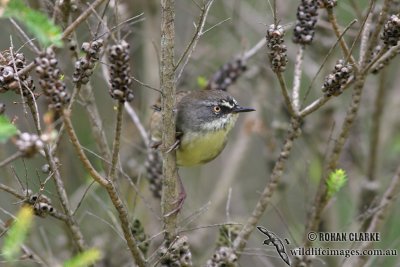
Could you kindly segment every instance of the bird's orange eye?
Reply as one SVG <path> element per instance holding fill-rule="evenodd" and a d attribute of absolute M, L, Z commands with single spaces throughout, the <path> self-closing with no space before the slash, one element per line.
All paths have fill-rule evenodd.
<path fill-rule="evenodd" d="M 213 110 L 215 113 L 219 113 L 221 111 L 221 107 L 219 106 L 215 106 L 214 105 Z"/>

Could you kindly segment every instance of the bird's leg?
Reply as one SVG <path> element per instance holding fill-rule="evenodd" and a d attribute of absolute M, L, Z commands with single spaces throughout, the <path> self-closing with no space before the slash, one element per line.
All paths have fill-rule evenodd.
<path fill-rule="evenodd" d="M 169 153 L 174 150 L 178 148 L 180 144 L 180 139 L 176 139 L 175 143 L 169 148 L 168 149 L 166 152 L 167 153 Z"/>
<path fill-rule="evenodd" d="M 175 209 L 168 213 L 163 216 L 167 217 L 170 216 L 173 214 L 180 212 L 180 211 L 182 208 L 187 195 L 182 181 L 178 172 L 177 176 L 179 187 L 179 194 L 177 200 L 172 204 L 177 204 L 177 206 Z"/>

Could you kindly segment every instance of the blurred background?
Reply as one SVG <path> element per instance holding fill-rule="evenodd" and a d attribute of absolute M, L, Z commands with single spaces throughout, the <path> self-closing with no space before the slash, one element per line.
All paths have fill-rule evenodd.
<path fill-rule="evenodd" d="M 222 154 L 213 161 L 200 167 L 179 169 L 188 195 L 179 222 L 181 234 L 188 236 L 195 266 L 201 266 L 213 254 L 220 229 L 219 225 L 229 222 L 243 224 L 251 213 L 278 157 L 290 122 L 278 82 L 269 65 L 266 46 L 247 61 L 247 71 L 228 89 L 241 105 L 253 107 L 258 111 L 241 115 Z M 348 182 L 329 203 L 323 214 L 321 231 L 350 232 L 360 231 L 362 215 L 366 208 L 361 191 L 371 173 L 370 165 L 375 163 L 374 181 L 379 190 L 375 201 L 379 201 L 399 163 L 400 148 L 399 93 L 399 61 L 395 60 L 379 74 L 369 76 L 364 89 L 359 112 L 340 158 L 339 167 L 347 172 Z M 335 142 L 351 98 L 351 87 L 305 119 L 302 126 L 302 136 L 295 141 L 281 181 L 270 205 L 259 224 L 290 242 L 287 249 L 301 246 L 307 216 L 326 163 L 327 153 Z M 265 37 L 267 26 L 274 22 L 270 2 L 263 0 L 215 0 L 211 8 L 204 29 L 214 27 L 202 36 L 177 85 L 177 90 L 200 90 L 201 80 L 210 78 L 222 65 L 247 51 Z M 101 248 L 103 255 L 103 266 L 125 266 L 130 256 L 120 233 L 118 219 L 105 191 L 95 184 L 89 187 L 92 180 L 84 170 L 65 135 L 58 152 L 62 177 L 73 208 L 80 203 L 76 216 L 89 244 Z M 121 175 L 119 189 L 133 219 L 140 219 L 146 233 L 151 239 L 148 258 L 162 242 L 162 224 L 159 201 L 150 192 L 144 165 L 147 149 L 130 117 L 125 113 L 120 158 L 121 168 L 128 178 Z M 118 21 L 114 15 L 114 3 L 106 10 L 105 17 L 109 28 L 143 12 L 141 20 L 121 26 L 121 34 L 131 46 L 132 75 L 141 82 L 160 89 L 159 68 L 160 38 L 160 1 L 119 1 Z M 321 87 L 325 76 L 330 73 L 338 59 L 342 58 L 340 48 L 336 47 L 326 61 L 320 73 L 315 77 L 328 52 L 337 40 L 326 17 L 326 10 L 320 9 L 314 42 L 305 50 L 301 81 L 301 103 L 303 107 L 322 95 Z M 72 255 L 71 244 L 63 224 L 51 217 L 37 218 L 27 244 L 54 266 Z M 115 123 L 115 101 L 110 98 L 104 62 L 101 58 L 91 79 L 94 96 L 110 147 L 113 139 Z M 31 159 L 17 160 L 1 169 L 0 182 L 20 190 L 15 174 L 34 191 L 47 176 L 40 171 L 45 159 L 38 156 Z M 193 36 L 200 11 L 195 2 L 176 0 L 176 59 L 180 57 Z M 240 260 L 240 266 L 286 266 L 273 247 L 263 245 L 264 236 L 255 230 Z M 292 87 L 294 62 L 298 45 L 291 42 L 298 1 L 280 0 L 277 4 L 277 20 L 287 28 L 285 40 L 288 50 L 288 65 L 284 75 L 288 88 Z M 85 105 L 78 101 L 73 106 L 72 119 L 81 143 L 95 166 L 102 171 L 101 160 L 96 156 L 98 149 L 92 134 Z M 360 17 L 367 13 L 368 1 L 341 0 L 335 10 L 339 23 L 344 29 L 354 18 L 359 20 L 346 32 L 345 39 L 349 46 L 356 38 L 361 22 Z M 131 104 L 144 126 L 148 128 L 152 107 L 160 95 L 157 91 L 133 82 L 134 100 Z M 398 199 L 385 221 L 380 242 L 374 244 L 375 248 L 400 249 L 400 209 Z M 21 131 L 34 132 L 31 115 L 23 111 L 20 96 L 9 92 L 0 96 L 0 101 L 6 104 L 6 114 Z M 25 41 L 16 31 L 8 20 L 2 19 L 0 25 L 0 51 L 8 50 L 12 41 L 14 49 L 21 49 L 30 62 L 36 55 L 24 45 Z M 71 79 L 74 65 L 68 43 L 56 52 L 69 91 L 74 87 Z M 0 192 L 0 218 L 5 223 L 18 209 L 19 203 L 7 193 Z M 91 40 L 98 18 L 91 15 L 87 22 L 82 24 L 76 32 L 79 48 L 82 42 Z M 371 152 L 371 133 L 374 122 L 377 96 L 382 100 L 378 146 Z M 340 266 L 344 257 L 317 257 L 313 266 Z M 376 257 L 371 266 L 399 266 L 398 257 Z M 0 144 L 0 161 L 16 151 L 15 144 Z M 45 12 L 51 11 L 52 1 L 32 1 L 28 4 Z M 350 248 L 355 244 L 316 242 L 315 247 Z M 53 184 L 49 182 L 45 188 L 45 193 L 53 199 L 54 207 L 59 207 Z M 39 97 L 38 102 L 42 121 L 47 109 L 44 97 Z M 36 266 L 34 262 L 22 261 L 14 266 Z M 352 52 L 358 60 L 359 41 Z M 87 3 L 76 1 L 80 10 L 85 9 Z M 392 13 L 397 13 L 400 9 L 393 7 Z M 377 11 L 383 1 L 377 1 Z M 135 183 L 138 194 L 129 181 Z M 79 10 L 72 17 L 79 16 Z"/>

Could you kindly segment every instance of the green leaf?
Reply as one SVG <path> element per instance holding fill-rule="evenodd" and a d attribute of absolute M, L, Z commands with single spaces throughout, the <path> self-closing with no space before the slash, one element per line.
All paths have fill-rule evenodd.
<path fill-rule="evenodd" d="M 3 115 L 0 115 L 0 143 L 4 143 L 5 142 L 11 137 L 18 133 L 18 129 L 8 120 L 8 118 Z"/>
<path fill-rule="evenodd" d="M 344 186 L 347 181 L 347 177 L 346 172 L 342 169 L 337 169 L 333 171 L 330 174 L 326 183 L 327 187 L 327 191 L 328 195 L 329 198 L 333 196 L 335 194 Z"/>
<path fill-rule="evenodd" d="M 208 80 L 203 76 L 198 76 L 197 78 L 197 82 L 198 86 L 202 89 L 206 87 L 208 83 Z"/>
<path fill-rule="evenodd" d="M 41 12 L 34 10 L 30 8 L 21 0 L 10 0 L 4 11 L 3 17 L 10 17 L 14 18 L 18 20 L 25 25 L 28 30 L 35 36 L 42 45 L 46 47 L 52 45 L 59 47 L 63 46 L 62 39 L 62 33 L 61 28 L 54 24 L 46 15 Z"/>
<path fill-rule="evenodd" d="M 63 264 L 63 267 L 85 267 L 92 264 L 101 258 L 101 254 L 99 250 L 94 248 L 85 251 L 77 255 Z"/>
<path fill-rule="evenodd" d="M 23 206 L 18 213 L 13 224 L 9 230 L 5 238 L 2 253 L 5 259 L 9 261 L 15 260 L 18 255 L 20 251 L 20 246 L 22 245 L 26 238 L 33 221 L 33 211 L 31 207 L 27 206 Z"/>

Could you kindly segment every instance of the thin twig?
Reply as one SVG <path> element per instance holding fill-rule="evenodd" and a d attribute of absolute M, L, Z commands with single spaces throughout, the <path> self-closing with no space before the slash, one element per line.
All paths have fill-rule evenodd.
<path fill-rule="evenodd" d="M 392 1 L 393 0 L 384 0 L 384 1 L 381 12 L 379 13 L 379 17 L 377 22 L 374 26 L 374 29 L 368 39 L 367 47 L 363 56 L 362 56 L 364 61 L 363 62 L 362 61 L 360 66 L 363 67 L 367 64 L 370 59 L 372 55 L 373 50 L 378 42 L 378 38 L 380 33 L 380 31 L 384 24 L 387 18 L 388 10 L 389 12 L 389 7 Z M 374 2 L 376 1 L 371 1 Z"/>
<path fill-rule="evenodd" d="M 111 33 L 115 30 L 116 30 L 122 26 L 129 23 L 131 26 L 135 24 L 144 20 L 146 19 L 144 18 L 139 18 L 144 15 L 144 13 L 140 13 L 140 14 L 125 20 L 125 21 L 120 22 L 120 23 L 104 32 L 104 33 L 98 35 L 95 39 L 95 40 L 100 38 L 106 35 Z M 102 21 L 103 21 L 101 17 L 100 16 L 100 21 L 99 26 Z M 136 19 L 139 19 L 136 21 L 132 21 Z"/>
<path fill-rule="evenodd" d="M 110 182 L 110 181 L 100 175 L 93 167 L 83 151 L 71 122 L 70 116 L 70 112 L 64 109 L 63 114 L 63 120 L 65 127 L 66 130 L 69 136 L 70 140 L 76 151 L 80 160 L 83 164 L 85 168 L 89 173 L 92 178 L 97 182 L 104 187 L 107 187 Z"/>
<path fill-rule="evenodd" d="M 111 165 L 108 176 L 111 181 L 115 181 L 116 172 L 116 168 L 118 161 L 119 156 L 120 140 L 122 128 L 122 118 L 124 106 L 124 103 L 119 101 L 117 105 L 117 114 L 116 125 L 115 129 L 113 145 L 112 152 Z"/>
<path fill-rule="evenodd" d="M 58 168 L 53 156 L 48 145 L 44 145 L 43 148 L 45 155 L 47 161 L 50 167 L 50 171 L 54 174 L 53 177 L 54 182 L 59 199 L 64 212 L 68 219 L 66 222 L 67 225 L 72 234 L 73 239 L 79 251 L 81 252 L 85 250 L 87 246 L 84 240 L 83 235 L 75 219 L 72 214 L 73 214 L 65 188 L 61 175 Z M 36 118 L 39 118 L 39 113 L 37 109 L 36 101 L 34 99 L 28 101 L 28 105 L 31 111 L 33 117 L 36 130 L 40 137 L 42 133 L 40 125 L 40 121 Z"/>
<path fill-rule="evenodd" d="M 387 77 L 385 72 L 382 72 L 379 79 L 379 86 L 375 98 L 374 106 L 373 104 L 374 109 L 372 113 L 371 124 L 372 122 L 371 129 L 369 151 L 369 157 L 367 165 L 367 176 L 369 180 L 375 180 L 376 176 L 376 170 L 378 154 L 378 149 L 377 151 L 378 146 L 381 129 L 381 121 L 383 113 L 384 106 L 384 101 L 387 89 Z"/>
<path fill-rule="evenodd" d="M 88 116 L 89 122 L 91 126 L 90 128 L 101 157 L 106 160 L 106 162 L 102 161 L 103 163 L 102 165 L 107 174 L 109 167 L 108 161 L 109 162 L 111 158 L 111 154 L 106 135 L 104 129 L 102 120 L 94 97 L 92 85 L 89 80 L 89 82 L 86 86 L 82 87 L 81 94 L 81 98 L 84 104 L 83 106 Z"/>
<path fill-rule="evenodd" d="M 260 50 L 265 46 L 266 42 L 266 38 L 262 38 L 259 42 L 250 49 L 245 52 L 241 57 L 243 61 L 246 61 L 253 56 Z"/>
<path fill-rule="evenodd" d="M 202 9 L 202 14 L 201 12 L 200 18 L 196 27 L 196 31 L 192 39 L 188 45 L 184 52 L 180 58 L 177 62 L 174 68 L 175 72 L 182 62 L 183 62 L 183 64 L 176 79 L 178 82 L 191 56 L 194 51 L 199 40 L 204 33 L 203 31 L 207 16 L 212 4 L 213 4 L 214 0 L 208 0 L 208 1 Z"/>
<path fill-rule="evenodd" d="M 382 118 L 384 106 L 384 102 L 387 89 L 387 84 L 386 77 L 387 79 L 386 71 L 384 71 L 380 74 L 379 81 L 379 86 L 375 98 L 371 119 L 371 123 L 368 156 L 366 170 L 366 178 L 363 182 L 361 187 L 361 191 L 359 195 L 359 212 L 362 213 L 367 209 L 369 210 L 375 207 L 374 203 L 376 197 L 379 192 L 379 187 L 380 181 L 376 179 L 376 170 L 379 157 L 378 156 L 379 152 L 378 148 L 381 131 Z M 363 226 L 367 225 L 363 222 Z M 366 221 L 369 222 L 368 218 Z M 364 231 L 367 229 L 363 229 Z"/>
<path fill-rule="evenodd" d="M 269 180 L 260 196 L 260 197 L 251 215 L 248 219 L 246 223 L 243 227 L 237 238 L 233 241 L 233 248 L 238 257 L 244 249 L 247 241 L 252 233 L 267 207 L 270 203 L 272 196 L 283 174 L 284 167 L 292 149 L 294 140 L 298 138 L 301 133 L 300 126 L 301 122 L 297 119 L 292 119 L 291 127 L 285 141 L 279 157 L 275 164 Z"/>
<path fill-rule="evenodd" d="M 340 30 L 336 18 L 332 8 L 327 8 L 328 18 L 336 35 L 337 39 L 338 39 L 343 52 L 345 58 L 349 60 L 356 72 L 358 71 L 358 67 L 357 63 L 351 54 L 351 53 L 345 41 L 342 37 L 343 35 Z"/>
<path fill-rule="evenodd" d="M 385 218 L 388 214 L 389 210 L 393 205 L 397 196 L 398 196 L 400 189 L 400 165 L 395 174 L 391 180 L 390 184 L 383 195 L 381 200 L 379 204 L 379 209 L 373 216 L 368 228 L 365 232 L 371 233 L 375 232 L 379 232 L 381 228 Z M 368 258 L 368 256 L 357 255 L 348 259 L 350 260 L 345 261 L 343 265 L 345 267 L 358 267 L 365 266 L 364 264 Z M 357 250 L 362 251 L 372 248 L 373 243 L 370 239 L 361 243 Z"/>
<path fill-rule="evenodd" d="M 27 199 L 26 198 L 26 196 L 22 194 L 21 194 L 14 189 L 4 184 L 0 183 L 0 190 L 2 190 L 10 194 L 11 194 L 21 200 Z"/>
<path fill-rule="evenodd" d="M 366 74 L 374 65 L 377 66 L 378 66 L 377 62 L 379 61 L 381 62 L 388 58 L 384 56 L 386 55 L 384 54 L 388 51 L 388 47 L 385 45 L 378 53 L 372 61 L 363 69 L 363 73 Z"/>
<path fill-rule="evenodd" d="M 315 111 L 321 107 L 331 99 L 333 98 L 324 94 L 324 95 L 320 97 L 314 101 L 306 107 L 299 112 L 299 117 L 301 117 L 303 118 Z M 352 78 L 343 86 L 344 87 L 341 89 L 346 90 L 356 81 L 354 80 L 356 79 Z"/>
<path fill-rule="evenodd" d="M 93 167 L 83 151 L 81 146 L 78 140 L 70 119 L 70 114 L 67 110 L 63 110 L 63 116 L 64 122 L 67 132 L 74 147 L 79 157 L 85 168 L 89 173 L 93 179 L 106 189 L 112 202 L 118 213 L 120 221 L 120 225 L 123 231 L 124 235 L 126 241 L 130 251 L 133 258 L 140 267 L 146 267 L 146 262 L 142 253 L 138 247 L 137 243 L 133 236 L 130 228 L 129 217 L 126 208 L 123 203 L 119 196 L 113 181 L 106 179 L 99 174 Z"/>
<path fill-rule="evenodd" d="M 127 113 L 131 119 L 138 130 L 142 138 L 142 139 L 146 146 L 149 144 L 149 138 L 147 132 L 145 128 L 141 122 L 135 110 L 131 107 L 129 103 L 125 103 L 125 109 Z"/>
<path fill-rule="evenodd" d="M 291 116 L 294 117 L 298 116 L 298 115 L 294 109 L 293 104 L 290 98 L 287 86 L 284 78 L 282 73 L 281 72 L 277 72 L 275 73 L 278 79 L 283 97 L 284 97 L 285 103 Z"/>
<path fill-rule="evenodd" d="M 365 81 L 365 76 L 359 75 L 353 90 L 352 101 L 347 109 L 347 113 L 336 142 L 329 157 L 327 166 L 322 178 L 320 180 L 319 186 L 315 196 L 315 199 L 307 220 L 306 227 L 303 238 L 303 246 L 306 248 L 310 247 L 312 243 L 307 236 L 308 232 L 317 231 L 323 211 L 327 204 L 329 199 L 326 183 L 327 178 L 332 171 L 336 169 L 341 152 L 350 132 L 351 127 L 353 124 L 357 114 L 360 104 L 361 97 Z M 303 264 L 309 265 L 306 257 L 304 258 L 295 260 L 294 265 L 297 267 Z"/>
<path fill-rule="evenodd" d="M 321 64 L 318 70 L 311 81 L 309 86 L 303 98 L 303 102 L 305 101 L 307 97 L 319 74 L 322 70 L 326 63 L 330 55 L 331 55 L 341 39 L 342 39 L 345 34 L 350 28 L 353 24 L 357 22 L 356 19 L 349 23 L 349 24 L 343 31 L 339 38 L 338 37 L 335 43 L 329 50 Z"/>
<path fill-rule="evenodd" d="M 154 87 L 142 82 L 133 76 L 129 77 L 131 78 L 137 83 L 152 90 L 156 91 L 162 94 L 162 91 L 159 89 Z"/>
<path fill-rule="evenodd" d="M 378 71 L 387 66 L 400 52 L 400 44 L 397 45 L 389 49 L 382 57 L 378 59 L 372 67 L 371 67 L 373 72 L 376 71 Z"/>
<path fill-rule="evenodd" d="M 7 158 L 1 162 L 0 163 L 0 168 L 5 166 L 22 156 L 22 153 L 18 151 L 17 152 Z"/>
<path fill-rule="evenodd" d="M 300 108 L 300 85 L 302 73 L 302 68 L 301 68 L 303 60 L 303 58 L 305 47 L 304 45 L 300 45 L 298 51 L 296 58 L 295 64 L 294 77 L 293 82 L 292 99 L 291 103 L 292 103 L 294 113 L 298 113 Z"/>
<path fill-rule="evenodd" d="M 38 48 L 28 36 L 17 23 L 14 19 L 10 18 L 11 23 L 12 23 L 17 30 L 27 42 L 32 49 L 33 49 L 35 53 L 39 54 L 40 52 L 40 50 Z"/>
<path fill-rule="evenodd" d="M 226 22 L 230 20 L 231 20 L 231 18 L 227 18 L 215 24 L 207 29 L 203 31 L 203 35 L 217 27 Z"/>
<path fill-rule="evenodd" d="M 94 0 L 96 1 L 92 3 L 89 8 L 88 8 L 83 12 L 82 12 L 80 16 L 65 29 L 63 33 L 61 38 L 62 40 L 66 40 L 72 32 L 76 30 L 77 27 L 89 17 L 93 10 L 103 3 L 106 0 Z M 18 71 L 17 75 L 21 76 L 22 75 L 27 73 L 32 70 L 35 66 L 35 62 L 31 62 L 31 63 L 19 71 Z M 50 47 L 54 48 L 54 45 Z"/>
<path fill-rule="evenodd" d="M 324 105 L 332 97 L 326 96 L 324 93 L 324 95 L 320 97 L 314 101 L 302 110 L 299 113 L 299 117 L 304 117 L 315 111 Z"/>

